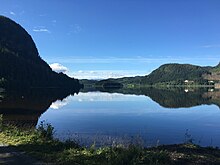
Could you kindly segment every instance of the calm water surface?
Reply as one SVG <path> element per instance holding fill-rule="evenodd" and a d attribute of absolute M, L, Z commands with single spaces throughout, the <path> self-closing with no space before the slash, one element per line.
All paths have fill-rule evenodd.
<path fill-rule="evenodd" d="M 45 90 L 37 90 L 21 92 L 6 92 L 0 91 L 0 114 L 3 114 L 3 122 L 15 124 L 21 127 L 28 126 L 32 126 L 36 127 L 40 122 L 44 120 L 54 126 L 56 131 L 55 136 L 62 140 L 69 139 L 75 139 L 84 145 L 90 145 L 95 142 L 98 145 L 110 145 L 120 143 L 126 144 L 133 143 L 138 143 L 147 146 L 152 146 L 164 144 L 171 144 L 182 143 L 188 141 L 192 141 L 203 146 L 216 146 L 220 147 L 220 91 L 211 89 L 165 89 L 148 89 L 123 91 L 125 90 L 112 91 L 109 93 L 105 91 L 101 92 L 92 92 L 84 91 L 77 94 L 70 95 L 68 92 L 49 89 Z"/>
<path fill-rule="evenodd" d="M 218 106 L 213 104 L 207 105 L 198 105 L 190 107 L 166 108 L 160 105 L 149 97 L 144 95 L 137 95 L 113 93 L 101 92 L 89 92 L 85 93 L 80 93 L 74 96 L 70 96 L 61 101 L 53 102 L 48 110 L 42 114 L 38 121 L 46 120 L 54 126 L 56 130 L 56 136 L 62 139 L 73 138 L 77 139 L 82 143 L 86 145 L 95 142 L 100 145 L 104 144 L 138 142 L 147 146 L 154 146 L 160 144 L 167 144 L 182 143 L 188 140 L 193 140 L 193 142 L 204 146 L 220 146 L 220 110 Z"/>

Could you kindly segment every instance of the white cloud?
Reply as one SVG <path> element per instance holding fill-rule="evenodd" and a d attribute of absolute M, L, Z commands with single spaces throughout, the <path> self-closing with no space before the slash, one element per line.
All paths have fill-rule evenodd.
<path fill-rule="evenodd" d="M 122 70 L 95 70 L 90 71 L 88 70 L 84 71 L 80 70 L 80 71 L 68 73 L 69 76 L 72 77 L 79 79 L 103 79 L 114 78 L 131 77 L 138 76 L 136 75 L 143 76 L 147 74 L 148 73 L 142 73 L 139 71 Z"/>
<path fill-rule="evenodd" d="M 33 29 L 34 32 L 44 32 L 51 33 L 48 29 L 44 28 L 46 29 L 40 28 L 42 29 Z"/>
<path fill-rule="evenodd" d="M 67 105 L 67 102 L 64 102 L 59 100 L 51 104 L 50 108 L 55 109 L 59 109 L 64 106 Z"/>
<path fill-rule="evenodd" d="M 132 77 L 137 76 L 143 76 L 149 74 L 143 71 L 135 70 L 87 70 L 71 71 L 66 67 L 58 63 L 53 63 L 49 65 L 52 69 L 54 71 L 58 73 L 62 72 L 68 75 L 68 76 L 73 77 L 79 79 L 91 79 L 96 80 L 112 78 Z"/>
<path fill-rule="evenodd" d="M 52 63 L 54 64 L 50 64 L 51 69 L 54 71 L 59 73 L 62 72 L 64 73 L 68 71 L 67 67 L 64 66 L 58 63 Z"/>
<path fill-rule="evenodd" d="M 33 31 L 36 32 L 43 32 L 52 33 L 44 26 L 37 26 L 33 28 Z"/>
<path fill-rule="evenodd" d="M 12 11 L 8 12 L 12 15 L 17 15 Z"/>
<path fill-rule="evenodd" d="M 50 108 L 55 109 L 59 109 L 63 107 L 69 103 L 70 101 L 70 97 L 69 97 L 65 98 L 65 99 L 61 101 L 62 100 L 58 100 L 52 103 L 50 107 Z"/>
<path fill-rule="evenodd" d="M 137 96 L 134 97 L 133 95 L 126 95 L 118 93 L 112 93 L 96 92 L 90 92 L 84 93 L 80 92 L 78 95 L 74 95 L 76 96 L 69 98 L 73 100 L 70 101 L 87 102 L 93 102 L 110 101 L 117 101 L 115 102 L 122 101 L 130 101 L 135 100 L 133 99 Z"/>

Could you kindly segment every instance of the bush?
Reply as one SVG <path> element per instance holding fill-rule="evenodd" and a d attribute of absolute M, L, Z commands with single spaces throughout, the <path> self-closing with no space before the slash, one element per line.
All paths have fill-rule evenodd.
<path fill-rule="evenodd" d="M 49 123 L 45 123 L 45 121 L 41 121 L 39 127 L 38 125 L 37 131 L 40 137 L 41 139 L 42 137 L 42 139 L 47 141 L 48 140 L 53 140 L 53 136 L 55 132 L 54 129 L 54 127 Z"/>

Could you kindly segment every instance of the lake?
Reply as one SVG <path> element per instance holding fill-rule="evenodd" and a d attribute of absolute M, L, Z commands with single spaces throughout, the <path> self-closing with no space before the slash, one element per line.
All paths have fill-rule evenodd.
<path fill-rule="evenodd" d="M 83 145 L 87 146 L 94 143 L 98 146 L 105 145 L 112 145 L 121 143 L 126 145 L 131 143 L 143 145 L 147 147 L 165 144 L 175 144 L 190 141 L 203 146 L 216 146 L 220 147 L 220 91 L 213 89 L 208 89 L 204 88 L 198 89 L 159 89 L 149 88 L 145 89 L 122 89 L 110 91 L 106 90 L 96 91 L 89 91 L 83 90 L 77 94 L 70 94 L 64 91 L 48 90 L 39 90 L 20 92 L 3 92 L 0 98 L 0 113 L 3 114 L 3 122 L 16 124 L 21 127 L 28 126 L 38 126 L 42 120 L 52 124 L 56 128 L 55 136 L 62 140 L 69 139 L 74 139 Z"/>

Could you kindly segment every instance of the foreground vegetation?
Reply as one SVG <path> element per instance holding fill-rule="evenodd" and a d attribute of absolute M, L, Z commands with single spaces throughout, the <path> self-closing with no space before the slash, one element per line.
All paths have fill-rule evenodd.
<path fill-rule="evenodd" d="M 22 130 L 14 126 L 5 126 L 1 124 L 0 135 L 0 142 L 6 145 L 15 146 L 18 150 L 22 150 L 31 155 L 46 162 L 51 162 L 57 164 L 94 164 L 119 165 L 127 164 L 125 165 L 134 164 L 202 164 L 216 164 L 220 163 L 220 150 L 212 148 L 203 148 L 193 144 L 188 143 L 179 145 L 162 146 L 151 148 L 145 148 L 138 146 L 131 145 L 127 147 L 121 146 L 114 146 L 102 147 L 96 148 L 93 144 L 90 148 L 86 148 L 81 146 L 75 142 L 70 140 L 63 142 L 53 138 L 53 134 L 54 130 L 50 124 L 46 124 L 42 122 L 38 128 L 34 129 Z"/>

